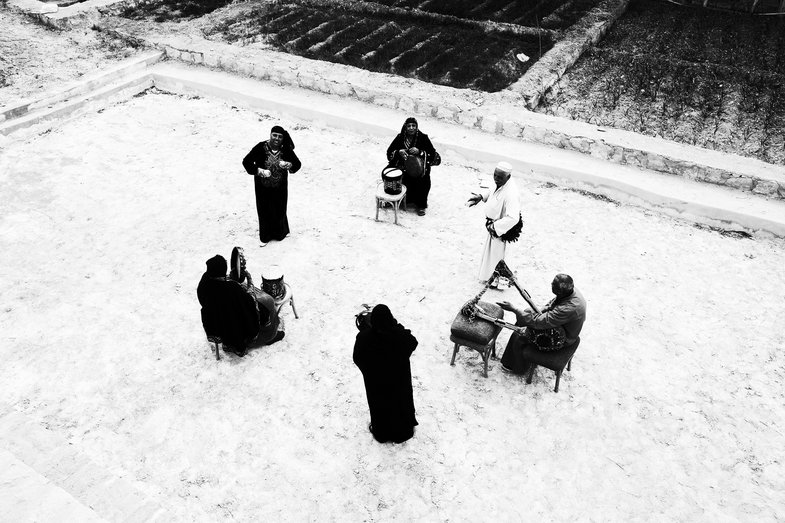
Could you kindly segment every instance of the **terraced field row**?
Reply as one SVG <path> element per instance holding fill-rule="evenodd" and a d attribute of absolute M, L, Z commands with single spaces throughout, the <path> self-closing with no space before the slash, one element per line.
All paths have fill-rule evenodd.
<path fill-rule="evenodd" d="M 377 3 L 388 6 L 454 16 L 460 18 L 476 20 L 486 20 L 532 27 L 540 27 L 557 30 L 569 27 L 596 4 L 595 0 L 462 0 L 445 1 L 441 0 L 377 0 Z"/>

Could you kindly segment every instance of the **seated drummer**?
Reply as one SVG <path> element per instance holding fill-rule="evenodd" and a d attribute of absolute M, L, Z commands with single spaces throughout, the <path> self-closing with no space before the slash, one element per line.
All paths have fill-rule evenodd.
<path fill-rule="evenodd" d="M 274 301 L 269 295 L 249 284 L 245 286 L 227 277 L 227 264 L 225 258 L 217 254 L 206 262 L 207 268 L 200 281 L 197 290 L 197 296 L 202 307 L 201 312 L 203 326 L 207 336 L 215 336 L 220 338 L 226 351 L 233 352 L 242 357 L 246 354 L 248 349 L 272 344 L 284 338 L 284 332 L 278 330 L 279 321 Z"/>
<path fill-rule="evenodd" d="M 428 195 L 431 187 L 430 168 L 441 163 L 441 158 L 434 148 L 427 134 L 420 132 L 416 118 L 410 117 L 405 120 L 400 132 L 391 143 L 387 150 L 388 166 L 400 168 L 404 172 L 402 182 L 407 188 L 407 201 L 416 207 L 418 215 L 423 216 L 426 212 Z M 419 164 L 418 172 L 411 172 L 411 169 L 407 169 L 407 160 L 411 155 L 425 160 Z"/>
<path fill-rule="evenodd" d="M 503 309 L 515 313 L 517 320 L 515 325 L 530 327 L 534 329 L 546 329 L 560 327 L 564 329 L 566 338 L 563 348 L 567 348 L 576 343 L 586 317 L 586 302 L 581 293 L 574 287 L 573 280 L 568 274 L 557 274 L 552 281 L 551 288 L 555 298 L 546 305 L 539 314 L 529 309 L 521 310 L 507 301 L 496 302 Z M 501 361 L 503 370 L 516 374 L 525 374 L 528 370 L 528 365 L 523 361 L 522 354 L 525 347 L 534 343 L 516 331 L 510 338 Z"/>

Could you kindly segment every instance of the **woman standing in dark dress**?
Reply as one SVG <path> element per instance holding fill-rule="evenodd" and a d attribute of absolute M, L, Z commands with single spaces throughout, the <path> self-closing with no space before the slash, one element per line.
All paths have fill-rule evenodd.
<path fill-rule="evenodd" d="M 416 207 L 418 215 L 423 216 L 426 212 L 428 196 L 431 187 L 430 170 L 431 166 L 439 165 L 441 161 L 440 157 L 434 148 L 427 134 L 421 132 L 418 128 L 418 124 L 416 118 L 410 117 L 405 120 L 400 132 L 387 149 L 388 166 L 401 168 L 404 172 L 403 183 L 407 189 L 407 200 Z M 406 161 L 411 155 L 423 159 L 423 171 L 415 175 L 408 173 L 405 168 Z"/>
<path fill-rule="evenodd" d="M 383 443 L 390 441 L 401 443 L 412 437 L 414 432 L 414 426 L 418 425 L 415 415 L 411 378 L 410 357 L 418 343 L 410 331 L 397 322 L 386 305 L 381 304 L 374 307 L 370 317 L 370 328 L 361 331 L 357 336 L 353 356 L 354 362 L 363 374 L 371 421 L 369 428 L 376 440 Z"/>
<path fill-rule="evenodd" d="M 288 174 L 297 172 L 301 166 L 301 162 L 294 152 L 294 144 L 288 132 L 276 124 L 271 130 L 269 140 L 257 144 L 243 160 L 243 165 L 247 173 L 254 176 L 256 201 L 261 245 L 265 246 L 270 240 L 283 240 L 290 231 L 287 216 L 288 188 Z"/>

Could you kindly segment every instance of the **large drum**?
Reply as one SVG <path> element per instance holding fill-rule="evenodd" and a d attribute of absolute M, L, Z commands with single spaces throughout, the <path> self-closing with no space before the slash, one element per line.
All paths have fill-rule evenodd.
<path fill-rule="evenodd" d="M 414 155 L 409 155 L 404 162 L 403 170 L 409 177 L 416 178 L 422 177 L 425 173 L 425 159 L 422 157 Z"/>
<path fill-rule="evenodd" d="M 286 291 L 285 291 L 283 274 L 278 267 L 271 267 L 262 274 L 262 290 L 276 300 L 281 300 L 284 296 Z"/>
<path fill-rule="evenodd" d="M 239 246 L 233 248 L 231 255 L 230 279 L 240 283 L 242 283 L 248 278 L 250 283 L 250 278 L 246 270 L 246 261 L 243 249 Z"/>
<path fill-rule="evenodd" d="M 402 183 L 403 173 L 399 168 L 393 167 L 387 167 L 382 170 L 382 177 L 384 184 L 384 192 L 388 194 L 395 195 L 400 194 L 402 190 Z"/>

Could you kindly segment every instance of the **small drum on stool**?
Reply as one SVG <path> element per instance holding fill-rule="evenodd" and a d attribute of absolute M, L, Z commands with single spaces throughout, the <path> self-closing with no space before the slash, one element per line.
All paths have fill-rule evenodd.
<path fill-rule="evenodd" d="M 496 339 L 501 330 L 500 326 L 480 318 L 469 318 L 460 311 L 452 322 L 450 340 L 454 342 L 454 350 L 450 364 L 453 365 L 460 346 L 468 347 L 480 353 L 483 361 L 483 375 L 487 378 L 488 361 L 491 355 L 495 356 L 495 347 Z M 505 313 L 497 304 L 480 301 L 476 305 L 490 316 L 501 319 Z"/>
<path fill-rule="evenodd" d="M 402 183 L 403 173 L 399 168 L 393 167 L 387 167 L 382 170 L 382 179 L 384 182 L 384 192 L 388 194 L 395 195 L 400 194 L 402 189 Z"/>
<path fill-rule="evenodd" d="M 262 290 L 269 295 L 275 300 L 279 300 L 283 298 L 285 294 L 284 280 L 282 272 L 276 267 L 272 267 L 262 274 Z"/>

